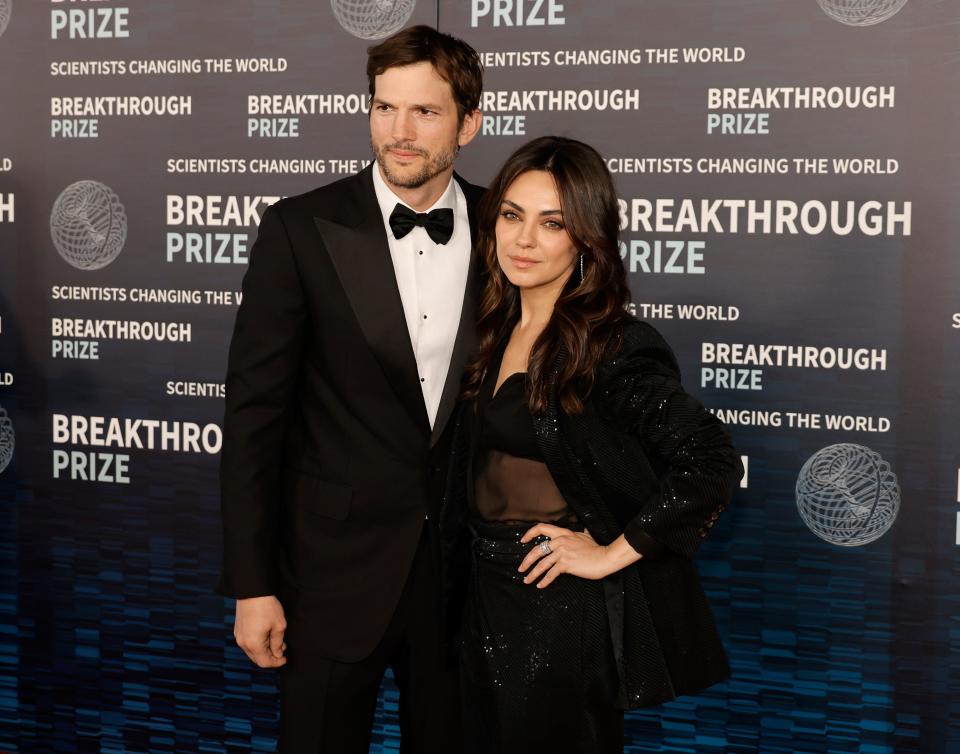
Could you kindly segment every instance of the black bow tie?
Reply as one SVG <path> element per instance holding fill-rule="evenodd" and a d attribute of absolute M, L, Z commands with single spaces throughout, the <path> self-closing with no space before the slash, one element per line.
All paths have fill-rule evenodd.
<path fill-rule="evenodd" d="M 454 211 L 449 208 L 442 208 L 433 210 L 428 213 L 418 213 L 398 202 L 390 215 L 389 223 L 394 236 L 398 239 L 404 238 L 416 225 L 424 228 L 431 240 L 438 244 L 446 244 L 452 236 L 454 224 Z"/>

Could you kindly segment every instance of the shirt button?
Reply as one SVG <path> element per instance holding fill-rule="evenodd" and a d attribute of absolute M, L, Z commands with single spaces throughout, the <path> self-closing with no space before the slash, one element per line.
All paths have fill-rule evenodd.
<path fill-rule="evenodd" d="M 424 252 L 421 249 L 420 251 L 419 249 L 418 254 L 422 256 Z"/>
<path fill-rule="evenodd" d="M 420 380 L 422 383 L 425 382 L 425 378 L 423 377 L 421 377 Z"/>
<path fill-rule="evenodd" d="M 424 314 L 423 317 L 424 321 L 425 320 L 428 318 L 426 314 Z"/>

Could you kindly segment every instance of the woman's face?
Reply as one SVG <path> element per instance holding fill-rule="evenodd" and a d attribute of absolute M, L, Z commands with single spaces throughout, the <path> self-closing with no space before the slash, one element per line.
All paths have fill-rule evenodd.
<path fill-rule="evenodd" d="M 510 282 L 522 289 L 556 288 L 558 296 L 575 265 L 578 253 L 565 227 L 559 196 L 553 176 L 546 171 L 534 170 L 520 174 L 508 187 L 502 200 L 496 225 L 497 258 L 502 270 Z"/>

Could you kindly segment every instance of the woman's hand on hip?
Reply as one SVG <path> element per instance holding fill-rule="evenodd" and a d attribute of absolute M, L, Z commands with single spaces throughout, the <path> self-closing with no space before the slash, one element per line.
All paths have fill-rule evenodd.
<path fill-rule="evenodd" d="M 520 540 L 526 543 L 538 536 L 548 537 L 549 541 L 535 545 L 525 557 L 518 570 L 526 573 L 524 583 L 537 583 L 537 588 L 544 588 L 554 581 L 559 575 L 564 573 L 592 580 L 599 580 L 638 560 L 640 556 L 625 540 L 622 536 L 609 546 L 599 545 L 588 531 L 577 532 L 564 528 L 541 522 L 529 529 Z M 622 550 L 625 543 L 627 551 Z"/>

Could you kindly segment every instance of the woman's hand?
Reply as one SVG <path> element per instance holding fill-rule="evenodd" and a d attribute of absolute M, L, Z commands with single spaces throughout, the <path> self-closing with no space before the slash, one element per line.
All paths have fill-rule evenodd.
<path fill-rule="evenodd" d="M 538 536 L 549 536 L 549 551 L 538 545 L 532 548 L 518 568 L 521 573 L 530 570 L 524 578 L 524 583 L 532 583 L 543 577 L 537 584 L 537 588 L 544 588 L 554 581 L 560 574 L 564 573 L 592 580 L 599 580 L 636 561 L 642 557 L 626 541 L 622 535 L 609 546 L 598 545 L 588 531 L 578 532 L 541 522 L 529 529 L 520 540 L 525 543 Z"/>

